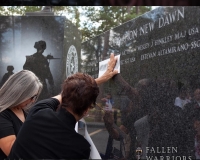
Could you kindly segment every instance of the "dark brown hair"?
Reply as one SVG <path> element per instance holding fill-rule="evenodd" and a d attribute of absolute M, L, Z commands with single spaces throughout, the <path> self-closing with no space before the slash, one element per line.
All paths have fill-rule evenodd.
<path fill-rule="evenodd" d="M 89 75 L 81 73 L 77 73 L 69 77 L 64 81 L 62 89 L 62 106 L 68 108 L 70 108 L 73 112 L 74 113 L 80 116 L 84 115 L 83 114 L 86 109 L 90 108 L 91 104 L 95 104 L 96 103 L 96 99 L 99 93 L 99 89 L 97 85 L 95 80 Z"/>

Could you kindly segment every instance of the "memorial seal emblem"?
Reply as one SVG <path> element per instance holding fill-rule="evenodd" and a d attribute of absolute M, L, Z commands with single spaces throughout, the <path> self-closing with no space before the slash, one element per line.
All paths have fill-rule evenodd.
<path fill-rule="evenodd" d="M 66 67 L 66 75 L 67 77 L 77 72 L 78 72 L 78 58 L 77 51 L 74 45 L 71 45 L 69 49 L 67 54 Z"/>

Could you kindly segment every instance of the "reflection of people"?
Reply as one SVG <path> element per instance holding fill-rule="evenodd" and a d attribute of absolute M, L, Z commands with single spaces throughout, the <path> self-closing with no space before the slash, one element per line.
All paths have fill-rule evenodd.
<path fill-rule="evenodd" d="M 127 96 L 122 96 L 120 102 L 120 107 L 121 119 L 122 123 L 126 118 L 128 112 L 129 113 L 130 100 L 129 99 Z"/>
<path fill-rule="evenodd" d="M 50 70 L 49 66 L 49 62 L 47 61 L 47 57 L 44 56 L 43 53 L 46 48 L 46 42 L 41 40 L 42 41 L 35 42 L 34 48 L 38 49 L 37 50 L 37 52 L 32 55 L 28 56 L 26 56 L 26 61 L 23 67 L 23 69 L 29 70 L 36 74 L 36 76 L 38 76 L 43 85 L 43 89 L 41 94 L 39 98 L 39 99 L 43 99 L 48 97 L 53 94 L 54 86 L 54 82 L 53 77 Z M 53 93 L 49 93 L 48 90 L 46 81 L 47 79 L 50 86 L 50 91 Z"/>
<path fill-rule="evenodd" d="M 183 121 L 183 113 L 181 109 L 177 107 L 174 107 L 174 98 L 176 94 L 176 89 L 175 84 L 172 80 L 162 79 L 157 79 L 153 80 L 149 79 L 144 79 L 140 80 L 136 86 L 132 88 L 119 74 L 113 78 L 117 85 L 124 89 L 124 92 L 132 102 L 132 110 L 127 114 L 127 118 L 123 121 L 123 126 L 127 128 L 130 134 L 131 141 L 129 158 L 135 159 L 137 155 L 134 155 L 136 148 L 143 148 L 143 153 L 153 158 L 158 157 L 163 155 L 158 152 L 150 152 L 146 149 L 158 148 L 160 151 L 162 148 L 173 147 L 178 148 L 178 151 L 175 153 L 166 153 L 165 156 L 170 156 L 168 157 L 184 155 L 182 156 L 188 156 L 188 153 L 186 151 L 187 141 L 187 136 L 185 133 L 185 127 Z M 135 138 L 137 134 L 137 139 Z"/>
<path fill-rule="evenodd" d="M 126 115 L 121 123 L 120 127 L 118 129 L 114 123 L 114 120 L 112 114 L 111 116 L 111 112 L 105 112 L 105 114 L 103 118 L 105 123 L 105 125 L 109 133 L 109 134 L 113 139 L 118 140 L 120 141 L 120 145 L 122 146 L 121 152 L 122 152 L 121 158 L 129 159 L 132 157 L 134 160 L 135 158 L 136 134 L 134 127 L 134 122 L 140 117 L 140 113 L 138 112 L 138 108 L 139 104 L 138 101 L 139 101 L 138 97 L 138 93 L 136 89 L 131 87 L 121 76 L 119 73 L 118 75 L 114 77 L 114 82 L 122 88 L 126 90 L 124 92 L 130 100 L 130 101 L 127 106 L 127 111 Z"/>
<path fill-rule="evenodd" d="M 200 154 L 199 155 L 200 148 L 196 148 L 197 152 L 199 152 L 198 154 L 194 152 L 195 147 L 199 147 L 200 146 L 199 141 L 199 135 L 197 135 L 197 134 L 194 127 L 195 127 L 194 124 L 198 122 L 194 122 L 199 120 L 198 116 L 200 116 L 200 89 L 199 87 L 194 90 L 194 96 L 191 100 L 191 102 L 186 104 L 183 111 L 184 111 L 184 123 L 188 128 L 185 132 L 187 133 L 188 137 L 188 143 L 187 145 L 188 149 L 187 149 L 193 157 L 194 160 L 195 156 L 199 156 Z M 194 144 L 194 139 L 196 140 Z M 198 145 L 197 144 L 197 140 L 198 141 Z M 195 146 L 193 145 L 197 145 L 197 146 Z M 196 138 L 198 139 L 195 139 Z"/>
<path fill-rule="evenodd" d="M 187 136 L 185 132 L 186 128 L 183 122 L 183 118 L 184 119 L 182 110 L 178 107 L 174 107 L 174 99 L 177 94 L 177 89 L 176 84 L 173 80 L 169 79 L 153 79 L 147 87 L 146 94 L 142 99 L 142 102 L 145 97 L 149 96 L 149 103 L 150 111 L 148 116 L 147 121 L 149 125 L 149 132 L 148 147 L 146 150 L 147 156 L 151 156 L 156 157 L 162 156 L 166 157 L 169 156 L 170 158 L 178 156 L 185 156 L 188 160 L 190 155 L 188 155 L 186 151 L 187 141 Z M 173 147 L 178 151 L 174 152 L 168 152 L 163 155 L 163 153 L 155 152 L 153 153 L 149 151 L 149 149 L 157 147 L 160 149 L 163 147 L 165 148 L 169 147 L 171 148 Z"/>
<path fill-rule="evenodd" d="M 26 70 L 24 70 L 19 72 L 12 75 L 9 80 L 8 79 L 0 90 L 0 127 L 0 159 L 5 159 L 8 155 L 10 152 L 12 145 L 15 140 L 18 133 L 26 117 L 26 114 L 25 109 L 29 109 L 28 108 L 37 98 L 42 88 L 42 85 L 39 80 L 35 75 L 35 74 L 30 71 Z"/>
<path fill-rule="evenodd" d="M 110 93 L 108 93 L 106 97 L 101 99 L 105 104 L 105 108 L 103 109 L 108 110 L 112 110 L 113 104 L 114 103 L 112 97 Z"/>
<path fill-rule="evenodd" d="M 174 105 L 180 107 L 182 110 L 184 108 L 185 104 L 186 104 L 191 101 L 188 99 L 187 98 L 187 89 L 185 88 L 181 88 L 179 94 L 179 95 L 180 96 L 176 97 Z"/>
<path fill-rule="evenodd" d="M 193 130 L 195 134 L 194 135 L 194 143 L 195 141 L 194 145 L 195 155 L 196 159 L 200 159 L 200 112 L 197 112 L 194 117 L 194 122 L 193 126 L 194 124 L 194 128 Z"/>
<path fill-rule="evenodd" d="M 112 159 L 116 156 L 120 157 L 118 158 L 121 159 L 128 159 L 130 155 L 130 150 L 131 140 L 130 135 L 131 133 L 127 128 L 126 124 L 121 125 L 118 129 L 118 126 L 115 124 L 114 119 L 113 113 L 114 112 L 106 110 L 103 118 L 105 123 L 106 129 L 108 130 L 109 134 L 109 135 L 106 152 L 105 155 L 101 154 L 101 155 L 103 159 Z M 118 152 L 120 153 L 117 156 L 113 151 L 113 139 L 118 140 L 120 144 L 119 148 L 120 147 Z"/>
<path fill-rule="evenodd" d="M 77 121 L 78 121 L 87 114 L 89 110 L 95 102 L 97 97 L 99 93 L 99 89 L 97 85 L 102 83 L 108 80 L 118 72 L 113 70 L 116 63 L 116 59 L 112 53 L 111 56 L 111 61 L 109 62 L 109 66 L 106 72 L 100 77 L 95 80 L 90 76 L 86 74 L 77 73 L 69 77 L 64 81 L 61 94 L 51 98 L 39 101 L 30 111 L 24 124 L 19 133 L 9 156 L 10 159 L 41 159 L 45 158 L 52 159 L 58 159 L 62 158 L 67 159 L 89 159 L 90 151 L 90 145 L 84 137 L 76 132 L 74 128 Z M 60 104 L 59 108 L 56 107 Z"/>
<path fill-rule="evenodd" d="M 7 70 L 8 72 L 4 74 L 4 75 L 0 84 L 0 87 L 3 86 L 3 85 L 10 76 L 14 74 L 13 69 L 14 71 L 14 67 L 12 66 L 7 66 Z"/>

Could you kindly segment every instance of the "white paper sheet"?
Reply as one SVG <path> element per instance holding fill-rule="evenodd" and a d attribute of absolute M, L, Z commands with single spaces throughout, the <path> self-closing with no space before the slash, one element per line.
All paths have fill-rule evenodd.
<path fill-rule="evenodd" d="M 99 62 L 99 73 L 98 77 L 102 76 L 106 71 L 107 69 L 108 63 L 110 59 L 110 58 L 103 61 Z M 117 72 L 120 73 L 120 55 L 118 55 L 114 57 L 117 57 L 117 61 L 116 65 L 114 69 L 115 71 L 115 69 L 119 71 Z"/>

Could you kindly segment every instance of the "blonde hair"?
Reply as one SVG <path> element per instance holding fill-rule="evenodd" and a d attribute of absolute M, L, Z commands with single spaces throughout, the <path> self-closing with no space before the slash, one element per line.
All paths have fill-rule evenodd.
<path fill-rule="evenodd" d="M 20 104 L 25 101 L 34 96 L 37 93 L 39 97 L 39 93 L 40 94 L 43 87 L 42 84 L 39 79 L 33 72 L 27 70 L 23 70 L 16 73 L 9 77 L 9 78 L 0 89 L 0 112 L 1 112 L 6 109 L 9 108 L 15 107 L 16 105 Z"/>

